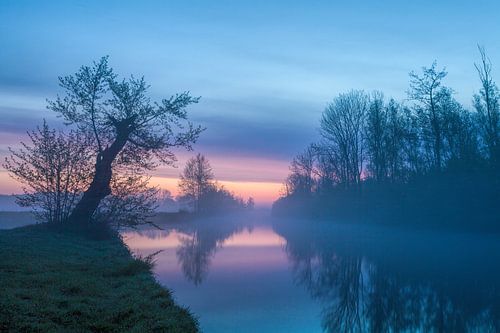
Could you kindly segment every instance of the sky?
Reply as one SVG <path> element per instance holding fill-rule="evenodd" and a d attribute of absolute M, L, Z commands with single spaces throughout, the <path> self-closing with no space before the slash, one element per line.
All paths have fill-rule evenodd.
<path fill-rule="evenodd" d="M 54 126 L 62 126 L 59 118 L 46 109 L 46 101 L 61 93 L 56 77 L 75 73 L 81 65 L 87 65 L 107 54 L 114 71 L 123 76 L 144 76 L 149 84 L 151 99 L 158 100 L 184 90 L 201 97 L 200 103 L 187 109 L 192 121 L 207 128 L 195 146 L 195 152 L 177 151 L 177 168 L 161 168 L 154 172 L 154 183 L 176 193 L 177 178 L 186 160 L 197 152 L 205 154 L 212 164 L 216 176 L 225 187 L 244 197 L 253 196 L 259 205 L 268 205 L 277 198 L 291 159 L 311 142 L 318 139 L 317 129 L 323 108 L 338 94 L 352 89 L 381 90 L 387 96 L 405 101 L 408 87 L 408 73 L 436 62 L 450 73 L 444 83 L 453 88 L 459 101 L 470 108 L 472 95 L 480 88 L 473 62 L 478 61 L 477 44 L 484 45 L 494 65 L 494 76 L 500 74 L 495 64 L 500 64 L 500 1 L 494 1 L 228 1 L 125 1 L 43 1 L 1 0 L 0 6 L 0 156 L 3 161 L 9 147 L 17 148 L 27 129 L 32 129 L 45 118 Z M 0 167 L 0 193 L 17 193 L 21 189 Z"/>

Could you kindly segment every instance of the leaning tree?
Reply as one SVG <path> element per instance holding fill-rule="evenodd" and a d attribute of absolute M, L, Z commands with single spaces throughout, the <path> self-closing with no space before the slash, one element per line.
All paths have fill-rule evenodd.
<path fill-rule="evenodd" d="M 152 170 L 160 164 L 171 165 L 176 160 L 172 148 L 183 147 L 190 149 L 203 129 L 188 122 L 186 108 L 189 104 L 198 103 L 199 97 L 192 97 L 187 91 L 153 103 L 147 95 L 149 87 L 143 78 L 136 78 L 132 76 L 128 79 L 118 80 L 117 76 L 109 66 L 107 56 L 89 66 L 83 66 L 73 75 L 59 78 L 60 85 L 66 93 L 49 102 L 48 108 L 61 115 L 68 125 L 72 125 L 90 135 L 95 152 L 95 166 L 91 182 L 71 214 L 70 219 L 73 223 L 84 224 L 88 223 L 102 200 L 111 193 L 111 181 L 115 168 L 135 170 Z"/>

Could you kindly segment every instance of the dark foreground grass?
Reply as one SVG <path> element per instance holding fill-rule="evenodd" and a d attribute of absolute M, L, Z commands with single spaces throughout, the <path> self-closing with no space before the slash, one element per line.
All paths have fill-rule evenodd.
<path fill-rule="evenodd" d="M 133 257 L 119 238 L 102 241 L 91 240 L 71 233 L 51 231 L 42 226 L 30 226 L 9 230 L 0 231 L 0 332 L 187 332 L 198 332 L 197 324 L 188 311 L 174 304 L 170 292 L 159 285 L 150 272 L 150 262 Z"/>

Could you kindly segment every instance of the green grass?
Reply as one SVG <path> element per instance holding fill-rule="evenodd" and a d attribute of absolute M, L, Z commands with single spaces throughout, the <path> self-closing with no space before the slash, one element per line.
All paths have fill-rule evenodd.
<path fill-rule="evenodd" d="M 155 280 L 150 271 L 152 264 L 150 259 L 134 258 L 119 238 L 102 241 L 90 240 L 68 232 L 56 232 L 48 230 L 43 226 L 38 225 L 8 230 L 0 231 L 0 332 L 197 332 L 197 324 L 188 311 L 175 304 L 169 291 L 161 287 Z"/>

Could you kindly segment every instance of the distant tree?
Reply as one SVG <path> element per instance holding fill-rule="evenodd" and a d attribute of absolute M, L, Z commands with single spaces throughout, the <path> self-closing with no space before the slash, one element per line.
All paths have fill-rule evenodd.
<path fill-rule="evenodd" d="M 473 99 L 473 103 L 478 115 L 478 120 L 480 128 L 480 135 L 487 149 L 487 156 L 494 165 L 498 165 L 500 161 L 500 95 L 499 90 L 496 84 L 493 80 L 491 72 L 492 70 L 492 65 L 490 60 L 486 55 L 484 47 L 478 47 L 480 52 L 481 60 L 480 64 L 475 64 L 481 83 L 481 88 L 478 94 L 474 95 Z"/>
<path fill-rule="evenodd" d="M 327 107 L 322 116 L 320 126 L 320 133 L 324 139 L 324 143 L 334 165 L 341 185 L 347 187 L 354 185 L 360 185 L 365 159 L 365 128 L 366 118 L 369 106 L 369 97 L 362 91 L 352 91 L 345 94 L 341 94 L 332 101 Z"/>
<path fill-rule="evenodd" d="M 212 168 L 207 158 L 203 155 L 198 153 L 196 156 L 188 160 L 184 169 L 180 176 L 179 186 L 180 194 L 178 201 L 182 204 L 187 204 L 196 213 L 213 214 L 229 212 L 246 209 L 248 202 L 253 203 L 253 198 L 246 203 L 241 197 L 237 196 L 220 185 L 215 180 Z"/>
<path fill-rule="evenodd" d="M 167 189 L 160 189 L 162 190 L 158 190 L 157 196 L 159 201 L 169 200 L 173 200 L 174 199 L 172 193 Z"/>
<path fill-rule="evenodd" d="M 67 221 L 73 209 L 84 191 L 89 185 L 92 173 L 92 165 L 89 161 L 93 155 L 89 148 L 88 139 L 81 133 L 71 131 L 66 134 L 49 128 L 45 120 L 42 126 L 28 133 L 31 143 L 21 143 L 22 148 L 18 150 L 9 149 L 12 156 L 5 158 L 4 168 L 9 171 L 10 175 L 22 184 L 24 194 L 17 198 L 19 205 L 32 208 L 38 220 L 53 223 L 62 223 Z"/>
<path fill-rule="evenodd" d="M 196 156 L 188 160 L 182 173 L 180 176 L 179 186 L 181 195 L 191 198 L 193 206 L 195 212 L 199 212 L 200 208 L 200 200 L 204 192 L 206 192 L 214 186 L 214 174 L 209 162 L 204 155 L 198 153 Z"/>
<path fill-rule="evenodd" d="M 198 200 L 197 205 L 198 212 L 209 214 L 225 213 L 230 212 L 238 211 L 242 210 L 246 208 L 246 204 L 242 198 L 235 195 L 226 189 L 216 183 L 206 188 L 201 194 Z"/>
<path fill-rule="evenodd" d="M 249 210 L 253 210 L 255 207 L 255 202 L 253 198 L 251 197 L 249 197 L 246 202 L 245 207 L 245 208 Z"/>
<path fill-rule="evenodd" d="M 431 163 L 433 167 L 440 171 L 443 166 L 443 136 L 445 116 L 444 112 L 446 109 L 443 104 L 448 98 L 451 93 L 451 89 L 442 86 L 442 81 L 448 73 L 444 70 L 437 70 L 435 61 L 430 68 L 423 67 L 421 76 L 412 71 L 410 74 L 410 89 L 408 92 L 408 96 L 417 102 L 416 108 L 421 122 L 422 136 L 426 145 L 431 152 Z"/>
<path fill-rule="evenodd" d="M 162 212 L 170 211 L 174 211 L 178 210 L 178 204 L 170 191 L 166 189 L 163 189 L 158 191 L 158 196 L 157 194 L 158 202 L 158 211 L 164 211 Z"/>
<path fill-rule="evenodd" d="M 186 106 L 198 102 L 198 98 L 193 97 L 187 92 L 164 99 L 159 103 L 152 102 L 147 95 L 148 86 L 143 78 L 137 79 L 133 77 L 119 81 L 108 64 L 108 58 L 104 57 L 90 66 L 83 66 L 76 74 L 59 78 L 60 86 L 65 90 L 65 96 L 49 102 L 48 108 L 61 115 L 69 125 L 75 125 L 79 130 L 89 134 L 92 139 L 95 156 L 95 163 L 91 182 L 69 217 L 74 223 L 85 224 L 89 222 L 103 199 L 112 193 L 111 184 L 114 169 L 118 167 L 139 170 L 153 170 L 159 163 L 170 164 L 176 159 L 172 147 L 185 147 L 190 149 L 202 130 L 200 127 L 194 127 L 187 119 Z"/>

